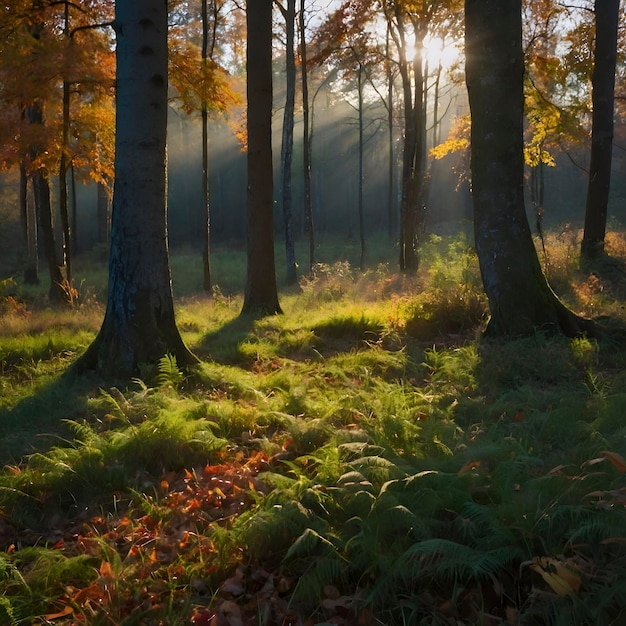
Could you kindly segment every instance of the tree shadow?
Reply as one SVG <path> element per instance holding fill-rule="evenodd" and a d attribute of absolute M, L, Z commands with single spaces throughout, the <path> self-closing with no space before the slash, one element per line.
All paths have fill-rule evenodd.
<path fill-rule="evenodd" d="M 193 352 L 202 360 L 210 359 L 223 364 L 237 364 L 247 359 L 240 351 L 240 346 L 252 336 L 257 318 L 252 315 L 239 315 L 230 321 L 224 324 L 214 331 L 205 334 L 199 342 L 194 345 Z"/>
<path fill-rule="evenodd" d="M 611 256 L 607 254 L 603 254 L 591 260 L 586 260 L 581 262 L 581 270 L 590 276 L 595 276 L 604 282 L 606 286 L 619 298 L 626 298 L 626 260 L 622 258 Z"/>
<path fill-rule="evenodd" d="M 46 452 L 71 434 L 64 420 L 79 419 L 87 414 L 89 399 L 102 382 L 87 376 L 76 377 L 67 371 L 38 387 L 11 406 L 0 407 L 0 466 L 18 464 L 28 455 L 39 452 Z"/>

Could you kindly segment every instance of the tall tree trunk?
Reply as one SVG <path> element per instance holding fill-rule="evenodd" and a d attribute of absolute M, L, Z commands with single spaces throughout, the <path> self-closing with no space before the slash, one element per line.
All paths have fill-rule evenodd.
<path fill-rule="evenodd" d="M 175 322 L 167 240 L 166 185 L 167 61 L 167 6 L 163 0 L 117 0 L 116 5 L 117 73 L 115 176 L 111 233 L 107 308 L 103 324 L 97 337 L 76 365 L 78 370 L 93 369 L 108 379 L 125 379 L 138 375 L 140 364 L 154 364 L 167 353 L 175 356 L 179 366 L 185 367 L 198 361 L 184 345 Z"/>
<path fill-rule="evenodd" d="M 37 228 L 35 209 L 28 200 L 28 177 L 23 160 L 20 165 L 19 199 L 22 230 L 24 241 L 25 258 L 23 279 L 25 284 L 35 285 L 39 284 L 38 263 Z"/>
<path fill-rule="evenodd" d="M 76 255 L 80 250 L 80 243 L 78 237 L 78 231 L 77 224 L 78 220 L 77 215 L 77 205 L 76 182 L 76 176 L 74 164 L 70 162 L 70 179 L 71 197 L 70 206 L 71 228 L 72 239 L 71 242 L 71 254 Z"/>
<path fill-rule="evenodd" d="M 271 122 L 272 118 L 272 0 L 256 0 L 247 4 L 247 95 L 248 149 L 247 153 L 248 187 L 247 278 L 242 315 L 262 316 L 281 312 L 278 300 L 275 266 L 273 216 L 273 178 Z"/>
<path fill-rule="evenodd" d="M 44 165 L 40 165 L 31 173 L 35 210 L 37 216 L 50 279 L 50 285 L 48 295 L 51 301 L 57 303 L 68 302 L 70 295 L 69 290 L 65 290 L 65 281 L 57 255 L 53 218 L 50 195 L 50 188 L 48 172 Z M 26 116 L 30 124 L 43 125 L 43 112 L 41 102 L 37 101 L 26 108 Z M 40 145 L 32 145 L 30 152 L 31 162 L 35 162 L 41 157 L 42 149 Z"/>
<path fill-rule="evenodd" d="M 207 102 L 203 100 L 201 110 L 202 138 L 202 168 L 203 212 L 204 217 L 203 222 L 203 287 L 206 292 L 211 293 L 212 288 L 211 265 L 211 241 L 210 237 L 211 223 L 208 172 L 208 111 Z M 202 44 L 201 55 L 204 69 L 206 70 L 209 46 L 208 12 L 207 5 L 207 0 L 202 0 L 201 6 L 202 32 Z"/>
<path fill-rule="evenodd" d="M 59 166 L 59 210 L 61 218 L 62 232 L 62 263 L 65 267 L 65 271 L 68 288 L 71 288 L 73 283 L 72 272 L 72 235 L 69 214 L 67 176 L 68 169 L 67 162 L 67 154 L 70 117 L 70 91 L 68 81 L 63 81 L 63 121 L 61 154 Z"/>
<path fill-rule="evenodd" d="M 285 239 L 286 263 L 286 284 L 292 285 L 297 283 L 297 269 L 293 228 L 292 189 L 292 170 L 296 76 L 295 53 L 294 49 L 295 39 L 295 10 L 296 0 L 287 0 L 286 7 L 283 12 L 286 26 L 286 99 L 283 120 L 281 155 L 281 177 L 283 216 Z"/>
<path fill-rule="evenodd" d="M 394 122 L 393 109 L 394 104 L 393 91 L 394 87 L 393 80 L 393 74 L 390 56 L 390 26 L 388 23 L 386 34 L 385 54 L 386 74 L 388 92 L 387 97 L 388 148 L 388 166 L 387 209 L 388 235 L 390 240 L 394 238 L 395 218 L 396 213 L 395 192 L 395 177 L 394 179 L 395 165 L 394 134 L 393 120 Z"/>
<path fill-rule="evenodd" d="M 423 159 L 424 127 L 422 46 L 425 33 L 422 28 L 415 27 L 415 50 L 412 62 L 412 69 L 407 57 L 408 45 L 406 39 L 405 24 L 399 10 L 396 15 L 400 44 L 399 48 L 400 58 L 400 74 L 402 82 L 405 132 L 403 151 L 400 216 L 400 255 L 399 262 L 400 270 L 404 272 L 413 272 L 418 269 L 419 261 L 417 249 L 421 215 L 421 208 L 419 204 L 421 188 L 423 181 Z"/>
<path fill-rule="evenodd" d="M 581 249 L 582 260 L 589 260 L 602 256 L 604 251 L 611 172 L 613 135 L 614 131 L 614 100 L 618 26 L 620 0 L 595 0 L 595 16 L 596 30 L 593 73 L 592 78 L 592 132 L 589 177 L 587 192 L 584 231 Z"/>
<path fill-rule="evenodd" d="M 72 267 L 72 236 L 69 215 L 67 183 L 67 154 L 69 143 L 70 105 L 70 84 L 64 71 L 62 90 L 62 135 L 61 154 L 59 166 L 59 209 L 62 227 L 62 262 L 65 267 L 65 274 L 67 283 L 66 287 L 71 290 L 73 286 Z M 64 5 L 64 37 L 68 40 L 70 36 L 69 23 L 69 2 Z"/>
<path fill-rule="evenodd" d="M 592 330 L 590 323 L 577 317 L 560 302 L 549 286 L 541 269 L 525 211 L 523 187 L 523 72 L 521 0 L 465 0 L 466 76 L 472 122 L 471 135 L 471 171 L 476 245 L 484 287 L 488 297 L 491 316 L 487 330 L 495 335 L 510 336 L 533 334 L 537 329 L 563 332 L 569 335 Z"/>
<path fill-rule="evenodd" d="M 305 0 L 301 0 L 299 16 L 302 92 L 303 104 L 303 157 L 304 211 L 306 230 L 309 242 L 309 274 L 312 273 L 315 262 L 315 246 L 311 183 L 311 150 L 309 113 L 310 115 L 308 83 L 306 37 L 305 14 Z"/>
<path fill-rule="evenodd" d="M 358 171 L 358 216 L 360 244 L 360 268 L 363 272 L 365 265 L 365 260 L 366 246 L 364 228 L 364 215 L 363 196 L 364 174 L 364 114 L 363 110 L 364 106 L 362 77 L 363 73 L 363 66 L 359 63 L 357 71 L 358 103 L 358 158 L 359 162 Z"/>

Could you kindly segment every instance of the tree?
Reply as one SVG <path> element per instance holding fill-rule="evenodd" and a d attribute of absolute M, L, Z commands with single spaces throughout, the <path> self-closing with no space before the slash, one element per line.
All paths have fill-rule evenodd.
<path fill-rule="evenodd" d="M 595 22 L 596 26 L 594 60 L 594 67 L 592 77 L 592 126 L 591 153 L 585 215 L 584 233 L 580 252 L 584 261 L 599 257 L 604 253 L 609 191 L 610 187 L 614 122 L 614 105 L 615 77 L 620 0 L 595 0 Z"/>
<path fill-rule="evenodd" d="M 94 25 L 104 26 L 109 5 L 107 1 L 85 0 L 69 26 L 69 7 L 79 8 L 69 1 L 45 2 L 41 0 L 14 0 L 5 6 L 0 24 L 0 97 L 4 118 L 0 126 L 0 166 L 9 168 L 19 166 L 32 184 L 43 249 L 50 274 L 50 300 L 65 301 L 75 295 L 71 283 L 71 271 L 68 254 L 59 255 L 54 226 L 54 210 L 49 196 L 53 180 L 50 172 L 59 171 L 59 200 L 63 229 L 62 247 L 64 252 L 70 248 L 67 201 L 66 173 L 70 168 L 99 181 L 110 166 L 112 149 L 107 128 L 113 118 L 109 116 L 112 82 L 111 45 L 105 30 L 93 31 Z M 36 252 L 35 229 L 29 228 L 24 231 L 29 237 L 25 247 Z M 82 37 L 79 45 L 74 43 L 74 34 L 88 30 L 91 35 Z M 16 72 L 15 67 L 29 67 L 29 72 Z"/>
<path fill-rule="evenodd" d="M 305 0 L 301 0 L 298 23 L 300 42 L 300 53 L 302 88 L 303 116 L 303 175 L 304 197 L 304 214 L 309 243 L 309 274 L 312 274 L 315 261 L 315 239 L 312 200 L 311 162 L 312 158 L 312 143 L 311 139 L 312 129 L 312 123 L 310 119 L 309 87 L 308 80 L 306 31 L 305 14 Z"/>
<path fill-rule="evenodd" d="M 271 133 L 272 101 L 272 0 L 251 0 L 247 5 L 247 116 L 248 132 L 247 161 L 248 174 L 247 199 L 248 206 L 247 259 L 247 277 L 242 315 L 269 315 L 281 312 L 277 290 L 275 266 L 273 220 L 273 175 Z"/>
<path fill-rule="evenodd" d="M 591 323 L 574 315 L 555 295 L 542 272 L 525 212 L 523 186 L 523 109 L 524 99 L 523 88 L 524 64 L 521 40 L 522 27 L 521 0 L 465 0 L 466 53 L 466 78 L 472 122 L 471 135 L 471 169 L 475 240 L 484 287 L 488 297 L 491 316 L 487 331 L 494 335 L 511 336 L 532 334 L 537 329 L 560 331 L 570 336 L 594 330 Z"/>
<path fill-rule="evenodd" d="M 127 378 L 138 374 L 140 364 L 156 362 L 166 354 L 175 356 L 180 367 L 190 366 L 197 360 L 185 346 L 175 323 L 167 240 L 166 215 L 166 134 L 168 81 L 167 6 L 163 0 L 116 0 L 117 65 L 116 74 L 117 96 L 115 176 L 111 230 L 107 307 L 104 321 L 97 337 L 76 365 L 78 371 L 93 369 L 106 378 Z"/>
<path fill-rule="evenodd" d="M 424 42 L 427 36 L 441 24 L 451 25 L 453 21 L 448 21 L 450 15 L 459 10 L 459 0 L 431 0 L 420 2 L 408 0 L 390 0 L 382 4 L 390 35 L 398 54 L 398 69 L 401 81 L 403 116 L 403 136 L 400 212 L 399 263 L 401 271 L 411 272 L 417 270 L 419 263 L 418 249 L 420 233 L 423 229 L 426 188 L 426 126 L 427 96 L 426 81 L 428 77 L 424 67 Z"/>
<path fill-rule="evenodd" d="M 286 283 L 291 286 L 297 282 L 297 269 L 293 228 L 292 189 L 292 173 L 295 96 L 296 87 L 295 40 L 295 30 L 296 0 L 287 0 L 285 7 L 278 5 L 285 20 L 286 30 L 286 98 L 283 119 L 281 154 L 281 177 L 283 216 L 285 235 L 286 267 Z"/>
<path fill-rule="evenodd" d="M 201 26 L 199 35 L 200 45 L 194 43 L 196 4 L 178 6 L 174 16 L 176 27 L 170 29 L 169 47 L 170 53 L 169 79 L 171 84 L 175 89 L 179 106 L 189 115 L 200 110 L 202 141 L 202 229 L 203 289 L 210 294 L 212 290 L 211 255 L 211 214 L 209 184 L 209 141 L 208 122 L 211 113 L 226 111 L 232 105 L 239 102 L 239 98 L 231 88 L 231 80 L 227 73 L 218 63 L 218 31 L 224 28 L 224 16 L 229 6 L 226 0 L 201 0 L 199 9 Z"/>

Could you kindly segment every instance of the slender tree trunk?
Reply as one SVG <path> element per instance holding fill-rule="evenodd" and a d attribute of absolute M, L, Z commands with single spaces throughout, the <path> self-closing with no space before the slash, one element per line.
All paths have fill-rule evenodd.
<path fill-rule="evenodd" d="M 405 135 L 403 150 L 402 175 L 402 190 L 400 212 L 400 257 L 399 262 L 400 270 L 404 272 L 415 272 L 419 267 L 418 246 L 418 236 L 422 211 L 419 204 L 423 175 L 423 157 L 424 129 L 422 45 L 425 34 L 422 29 L 414 27 L 416 35 L 415 48 L 412 65 L 412 81 L 407 56 L 407 44 L 405 38 L 405 26 L 402 18 L 397 15 L 398 29 L 401 35 L 400 56 L 400 71 L 403 93 Z"/>
<path fill-rule="evenodd" d="M 25 284 L 35 285 L 39 284 L 37 233 L 36 215 L 34 209 L 28 201 L 28 178 L 24 162 L 22 160 L 20 167 L 19 200 L 22 230 L 24 239 L 25 258 L 23 279 Z"/>
<path fill-rule="evenodd" d="M 97 337 L 76 365 L 77 370 L 94 369 L 102 376 L 111 379 L 125 379 L 138 375 L 140 364 L 154 364 L 167 353 L 175 356 L 179 366 L 185 367 L 198 361 L 184 345 L 175 322 L 167 240 L 166 185 L 167 61 L 167 6 L 163 0 L 118 0 L 116 4 L 117 74 L 115 176 L 110 248 L 107 308 L 103 324 Z"/>
<path fill-rule="evenodd" d="M 37 216 L 50 279 L 50 286 L 48 294 L 51 301 L 58 303 L 68 301 L 69 293 L 64 287 L 65 281 L 57 255 L 52 209 L 51 204 L 48 172 L 43 165 L 31 173 L 35 211 Z M 26 108 L 26 116 L 30 124 L 36 124 L 43 125 L 43 113 L 41 102 L 37 101 Z M 32 163 L 41 156 L 42 148 L 37 145 L 32 145 L 30 156 Z"/>
<path fill-rule="evenodd" d="M 211 222 L 209 190 L 208 141 L 208 112 L 207 103 L 203 100 L 201 111 L 202 137 L 202 174 L 203 206 L 204 221 L 203 228 L 203 287 L 206 293 L 211 293 L 212 288 L 211 265 L 211 238 L 210 240 Z M 209 36 L 207 0 L 202 0 L 201 9 L 202 17 L 202 46 L 201 55 L 205 72 L 208 58 L 208 42 Z"/>
<path fill-rule="evenodd" d="M 363 109 L 364 105 L 363 96 L 363 86 L 362 81 L 363 67 L 360 63 L 357 72 L 358 104 L 358 158 L 359 162 L 358 171 L 358 213 L 360 246 L 360 268 L 363 272 L 365 265 L 366 243 L 365 239 L 364 226 L 363 190 L 364 180 L 364 141 L 363 132 L 364 128 Z"/>
<path fill-rule="evenodd" d="M 65 267 L 65 271 L 68 288 L 71 288 L 73 283 L 72 272 L 72 235 L 69 216 L 67 176 L 68 169 L 67 164 L 67 154 L 70 117 L 70 90 L 68 81 L 63 81 L 63 117 L 62 144 L 60 161 L 59 166 L 59 210 L 61 218 L 62 232 L 62 263 Z"/>
<path fill-rule="evenodd" d="M 70 85 L 64 72 L 62 88 L 62 135 L 61 154 L 59 166 L 59 209 L 62 227 L 62 262 L 65 267 L 65 275 L 67 283 L 66 288 L 71 290 L 73 285 L 72 268 L 72 236 L 69 215 L 67 183 L 67 154 L 69 143 L 70 105 Z M 69 40 L 69 5 L 67 2 L 64 7 L 64 37 Z"/>
<path fill-rule="evenodd" d="M 614 132 L 614 101 L 618 27 L 619 19 L 619 0 L 596 0 L 595 7 L 596 37 L 595 41 L 594 64 L 592 79 L 592 129 L 591 154 L 585 213 L 584 233 L 581 248 L 582 261 L 599 257 L 604 254 L 604 248 L 611 174 L 613 136 Z"/>
<path fill-rule="evenodd" d="M 511 336 L 532 334 L 538 329 L 563 332 L 569 335 L 592 330 L 590 323 L 577 317 L 562 304 L 550 288 L 542 272 L 525 212 L 523 186 L 523 81 L 524 65 L 521 38 L 521 0 L 465 0 L 466 45 L 466 77 L 472 121 L 471 140 L 471 166 L 476 246 L 484 287 L 488 297 L 491 316 L 487 331 L 496 335 Z"/>
<path fill-rule="evenodd" d="M 74 257 L 80 250 L 80 244 L 78 236 L 77 220 L 78 222 L 77 209 L 76 178 L 74 165 L 70 162 L 70 177 L 71 199 L 70 203 L 71 229 L 72 238 L 71 243 L 71 253 Z"/>
<path fill-rule="evenodd" d="M 297 283 L 297 269 L 293 228 L 292 189 L 292 174 L 294 118 L 296 79 L 295 50 L 295 10 L 296 0 L 287 0 L 286 8 L 283 13 L 286 25 L 286 100 L 283 119 L 281 158 L 281 175 L 283 215 L 285 238 L 286 264 L 286 284 L 292 285 Z"/>
<path fill-rule="evenodd" d="M 272 114 L 272 0 L 256 0 L 247 4 L 247 95 L 248 149 L 247 153 L 248 175 L 248 187 L 247 278 L 242 315 L 264 316 L 282 312 L 278 300 L 275 266 L 273 216 L 273 178 L 271 122 Z"/>
<path fill-rule="evenodd" d="M 300 47 L 301 55 L 301 67 L 303 110 L 303 166 L 304 188 L 304 210 L 306 230 L 309 242 L 309 274 L 312 273 L 315 262 L 315 250 L 314 227 L 311 187 L 311 155 L 310 136 L 308 80 L 305 17 L 305 0 L 301 0 L 299 16 Z"/>
<path fill-rule="evenodd" d="M 99 244 L 108 244 L 110 237 L 110 215 L 111 199 L 109 190 L 104 182 L 98 182 L 97 187 L 97 240 Z"/>
<path fill-rule="evenodd" d="M 387 24 L 385 51 L 386 49 L 386 58 L 387 88 L 388 88 L 387 101 L 388 143 L 388 171 L 387 208 L 388 236 L 391 241 L 394 236 L 396 208 L 395 197 L 395 179 L 394 175 L 395 169 L 394 130 L 393 123 L 394 119 L 393 112 L 394 103 L 393 92 L 393 73 L 390 58 L 390 26 Z"/>

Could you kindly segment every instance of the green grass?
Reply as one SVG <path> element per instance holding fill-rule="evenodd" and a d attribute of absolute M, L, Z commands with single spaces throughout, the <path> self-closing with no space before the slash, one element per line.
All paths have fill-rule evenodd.
<path fill-rule="evenodd" d="M 239 319 L 241 260 L 224 256 L 220 275 L 233 277 L 210 298 L 197 294 L 199 276 L 193 255 L 173 256 L 174 272 L 187 280 L 178 284 L 177 319 L 185 340 L 203 361 L 187 377 L 170 357 L 162 359 L 155 377 L 134 381 L 127 389 L 103 388 L 100 380 L 62 375 L 97 332 L 103 308 L 98 296 L 88 296 L 67 312 L 48 310 L 40 294 L 12 285 L 0 308 L 0 461 L 0 623 L 174 624 L 207 623 L 212 616 L 239 615 L 255 624 L 347 621 L 384 624 L 515 623 L 585 625 L 619 623 L 626 605 L 625 492 L 626 451 L 624 354 L 616 343 L 537 336 L 506 342 L 480 339 L 485 312 L 476 259 L 464 238 L 432 238 L 424 245 L 422 271 L 415 277 L 399 276 L 381 261 L 361 274 L 332 251 L 299 288 L 280 292 L 284 314 L 259 320 Z M 563 237 L 549 240 L 549 257 L 566 301 L 588 315 L 602 307 L 620 312 L 623 285 L 613 277 L 600 293 L 589 289 L 591 278 L 576 267 Z M 82 292 L 102 294 L 95 265 Z"/>

